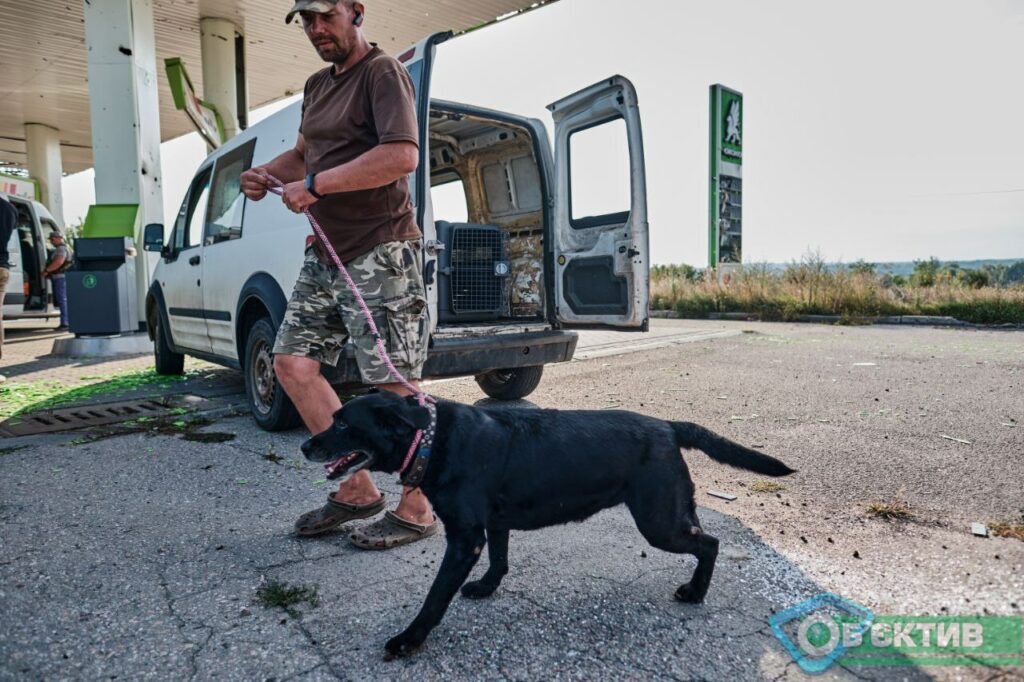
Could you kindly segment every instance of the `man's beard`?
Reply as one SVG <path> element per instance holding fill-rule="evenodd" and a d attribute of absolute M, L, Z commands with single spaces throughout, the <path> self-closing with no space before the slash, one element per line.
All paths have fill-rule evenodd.
<path fill-rule="evenodd" d="M 323 61 L 338 64 L 344 63 L 351 52 L 340 47 L 337 43 L 332 40 L 329 44 L 314 47 Z"/>

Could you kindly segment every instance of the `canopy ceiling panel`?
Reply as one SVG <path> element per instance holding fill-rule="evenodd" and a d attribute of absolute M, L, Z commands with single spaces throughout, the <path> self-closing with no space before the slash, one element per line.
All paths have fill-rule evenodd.
<path fill-rule="evenodd" d="M 0 165 L 25 165 L 24 123 L 40 123 L 59 129 L 64 172 L 76 172 L 92 166 L 87 60 L 82 0 L 42 0 L 28 4 L 3 1 L 4 20 L 0 25 Z M 181 57 L 198 92 L 202 93 L 199 22 L 200 17 L 217 17 L 231 20 L 245 36 L 250 109 L 299 92 L 309 74 L 323 66 L 296 21 L 287 26 L 283 19 L 292 2 L 285 0 L 153 0 L 162 140 L 171 139 L 194 130 L 183 112 L 175 111 L 164 68 L 164 58 Z M 431 33 L 446 30 L 463 30 L 539 3 L 528 0 L 368 0 L 365 30 L 368 37 L 393 55 Z"/>

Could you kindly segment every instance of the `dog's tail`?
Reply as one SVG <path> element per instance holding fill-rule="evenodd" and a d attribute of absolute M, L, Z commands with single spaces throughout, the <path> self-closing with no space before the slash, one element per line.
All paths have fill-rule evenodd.
<path fill-rule="evenodd" d="M 687 422 L 670 422 L 676 436 L 677 444 L 681 447 L 701 450 L 715 461 L 738 468 L 774 477 L 789 475 L 795 471 L 779 460 L 731 441 L 699 425 Z"/>

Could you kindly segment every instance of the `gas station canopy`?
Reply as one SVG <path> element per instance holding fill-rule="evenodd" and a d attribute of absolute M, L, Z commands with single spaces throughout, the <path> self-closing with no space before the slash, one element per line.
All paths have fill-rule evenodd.
<path fill-rule="evenodd" d="M 85 18 L 83 4 L 90 0 L 40 0 L 36 2 L 4 2 L 0 28 L 0 166 L 26 166 L 26 124 L 38 124 L 57 131 L 64 172 L 73 173 L 93 166 Z M 195 130 L 183 112 L 176 111 L 163 65 L 166 58 L 179 57 L 185 63 L 197 92 L 203 92 L 200 41 L 200 19 L 215 18 L 226 19 L 236 27 L 243 45 L 249 109 L 301 92 L 305 79 L 323 65 L 303 33 L 299 22 L 283 23 L 292 0 L 152 0 L 159 96 L 160 140 L 168 140 Z M 367 10 L 365 29 L 368 38 L 393 55 L 434 31 L 463 30 L 539 4 L 526 0 L 364 0 Z"/>

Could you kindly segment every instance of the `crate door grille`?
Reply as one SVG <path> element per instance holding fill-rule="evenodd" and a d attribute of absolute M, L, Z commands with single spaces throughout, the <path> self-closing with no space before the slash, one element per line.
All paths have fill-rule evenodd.
<path fill-rule="evenodd" d="M 474 312 L 500 312 L 504 303 L 505 278 L 496 276 L 494 263 L 505 260 L 505 242 L 507 234 L 500 230 L 463 227 L 453 230 L 451 258 L 452 273 L 451 280 L 451 305 L 453 313 L 460 314 Z"/>

